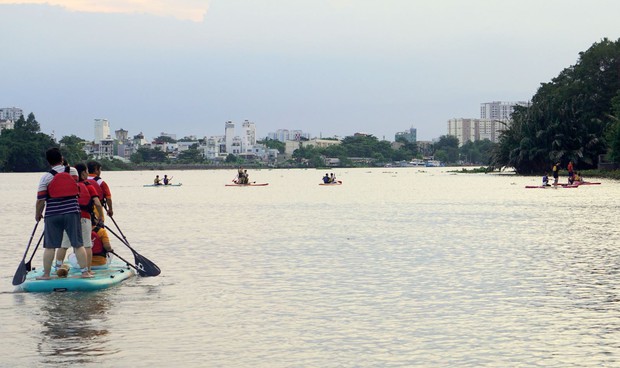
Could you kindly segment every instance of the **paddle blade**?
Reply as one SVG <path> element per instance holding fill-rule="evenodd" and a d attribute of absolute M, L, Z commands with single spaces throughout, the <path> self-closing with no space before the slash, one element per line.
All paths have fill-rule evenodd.
<path fill-rule="evenodd" d="M 26 278 L 28 271 L 26 266 L 23 260 L 22 260 L 17 269 L 15 273 L 12 281 L 12 285 L 16 286 L 22 284 L 26 279 Z"/>
<path fill-rule="evenodd" d="M 135 265 L 138 272 L 140 276 L 147 277 L 158 276 L 161 272 L 158 266 L 149 260 L 145 257 L 135 252 L 134 253 Z"/>

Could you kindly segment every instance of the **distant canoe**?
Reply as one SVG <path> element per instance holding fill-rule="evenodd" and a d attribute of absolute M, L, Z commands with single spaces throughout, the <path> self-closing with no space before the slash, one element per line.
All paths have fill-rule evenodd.
<path fill-rule="evenodd" d="M 234 183 L 232 184 L 225 184 L 225 186 L 236 187 L 241 187 L 258 186 L 266 186 L 269 184 L 267 183 L 257 183 L 239 184 Z"/>
<path fill-rule="evenodd" d="M 319 183 L 319 185 L 324 186 L 329 186 L 342 185 L 342 181 L 338 180 L 336 182 L 326 183 Z"/>
<path fill-rule="evenodd" d="M 527 189 L 547 189 L 552 188 L 550 189 L 565 188 L 578 188 L 579 185 L 571 185 L 565 184 L 567 185 L 552 185 L 546 186 L 540 185 L 536 186 L 532 186 L 530 185 L 524 187 Z"/>
<path fill-rule="evenodd" d="M 158 185 L 154 184 L 147 184 L 142 186 L 145 187 L 177 187 L 182 186 L 182 183 L 179 183 L 175 184 L 170 184 L 166 185 L 162 184 Z"/>

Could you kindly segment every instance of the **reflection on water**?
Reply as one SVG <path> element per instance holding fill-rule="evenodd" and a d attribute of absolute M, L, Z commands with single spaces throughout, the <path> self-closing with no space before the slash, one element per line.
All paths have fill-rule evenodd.
<path fill-rule="evenodd" d="M 41 339 L 37 349 L 42 363 L 51 364 L 84 364 L 92 362 L 100 357 L 117 353 L 118 349 L 110 345 L 107 313 L 110 308 L 114 308 L 108 297 L 108 291 L 96 293 L 65 293 L 41 294 L 41 314 L 39 318 L 43 327 L 41 331 Z"/>

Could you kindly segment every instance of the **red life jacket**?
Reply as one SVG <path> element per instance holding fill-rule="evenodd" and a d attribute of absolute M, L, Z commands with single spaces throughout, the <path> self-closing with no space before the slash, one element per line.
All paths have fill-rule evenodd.
<path fill-rule="evenodd" d="M 94 187 L 101 202 L 103 204 L 104 199 L 103 192 L 103 191 L 97 180 L 97 179 L 101 179 L 98 177 L 89 177 L 86 181 L 90 183 Z"/>
<path fill-rule="evenodd" d="M 95 227 L 91 233 L 92 245 L 92 252 L 93 256 L 101 256 L 105 257 L 107 253 L 107 252 L 103 246 L 103 244 L 101 240 L 97 234 L 97 232 L 100 228 L 99 227 Z"/>
<path fill-rule="evenodd" d="M 86 186 L 93 185 L 87 181 L 82 181 L 78 183 L 79 190 L 78 203 L 81 210 L 91 215 L 94 210 L 94 201 L 90 194 L 89 190 Z"/>
<path fill-rule="evenodd" d="M 66 165 L 65 171 L 59 173 L 54 170 L 49 171 L 53 176 L 53 177 L 47 188 L 49 197 L 52 198 L 56 198 L 77 197 L 79 192 L 78 186 L 76 181 L 70 174 L 70 167 Z"/>

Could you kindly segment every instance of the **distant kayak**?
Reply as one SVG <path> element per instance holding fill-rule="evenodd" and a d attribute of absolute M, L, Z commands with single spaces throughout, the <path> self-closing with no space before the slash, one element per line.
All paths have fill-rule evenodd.
<path fill-rule="evenodd" d="M 326 186 L 342 185 L 342 181 L 338 180 L 337 181 L 328 183 L 319 183 L 319 185 Z"/>
<path fill-rule="evenodd" d="M 81 271 L 77 268 L 72 268 L 66 278 L 59 278 L 52 271 L 52 279 L 48 280 L 37 280 L 36 277 L 41 276 L 43 272 L 43 268 L 38 269 L 28 272 L 26 279 L 19 287 L 22 291 L 31 292 L 47 292 L 70 291 L 94 291 L 108 288 L 119 284 L 135 275 L 134 270 L 121 261 L 113 260 L 109 266 L 105 266 L 93 267 L 94 278 L 81 278 Z"/>
<path fill-rule="evenodd" d="M 267 183 L 257 183 L 239 184 L 234 183 L 232 184 L 225 184 L 225 186 L 236 187 L 240 187 L 257 186 L 266 186 L 269 184 Z"/>
<path fill-rule="evenodd" d="M 182 183 L 178 183 L 174 184 L 170 184 L 166 185 L 162 184 L 158 185 L 154 184 L 146 184 L 142 186 L 145 187 L 177 187 L 182 186 Z"/>
<path fill-rule="evenodd" d="M 602 183 L 598 182 L 580 182 L 582 181 L 578 182 L 576 181 L 572 184 L 575 185 L 579 185 L 577 186 L 586 185 L 599 185 Z"/>
<path fill-rule="evenodd" d="M 570 184 L 560 185 L 559 184 L 555 186 L 551 185 L 547 186 L 540 185 L 536 186 L 532 186 L 530 185 L 524 187 L 527 189 L 548 189 L 567 188 L 578 188 L 579 185 L 568 185 Z"/>

